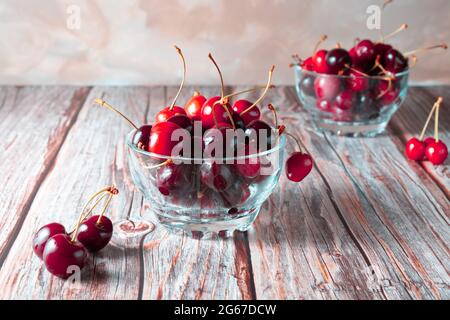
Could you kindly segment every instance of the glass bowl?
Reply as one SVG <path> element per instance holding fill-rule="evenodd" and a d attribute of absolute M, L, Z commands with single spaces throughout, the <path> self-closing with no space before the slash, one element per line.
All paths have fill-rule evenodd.
<path fill-rule="evenodd" d="M 134 183 L 150 204 L 150 210 L 154 213 L 161 224 L 170 230 L 177 232 L 182 231 L 191 236 L 205 238 L 210 238 L 215 235 L 223 237 L 230 236 L 234 230 L 245 231 L 249 229 L 256 218 L 264 201 L 268 198 L 276 186 L 283 168 L 286 138 L 282 135 L 275 146 L 267 151 L 246 156 L 227 158 L 197 158 L 167 157 L 141 150 L 132 141 L 135 131 L 133 131 L 127 136 L 128 163 L 131 175 Z M 260 169 L 257 174 L 252 174 L 244 178 L 237 169 L 237 164 L 253 164 L 260 163 Z M 220 177 L 224 177 L 224 180 L 214 178 L 213 172 L 220 172 Z M 216 188 L 216 184 L 220 186 L 220 190 Z"/>
<path fill-rule="evenodd" d="M 303 69 L 297 65 L 295 71 L 296 91 L 300 101 L 310 113 L 314 124 L 318 130 L 338 135 L 355 137 L 360 136 L 372 137 L 382 133 L 392 117 L 405 100 L 408 88 L 409 70 L 395 75 L 394 79 L 389 81 L 384 76 L 344 75 L 335 75 L 321 74 Z"/>

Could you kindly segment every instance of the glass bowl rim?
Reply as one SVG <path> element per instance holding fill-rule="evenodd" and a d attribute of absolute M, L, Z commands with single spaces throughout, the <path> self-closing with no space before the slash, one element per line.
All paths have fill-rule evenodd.
<path fill-rule="evenodd" d="M 319 73 L 314 71 L 310 71 L 302 68 L 300 65 L 296 64 L 294 68 L 296 72 L 297 71 L 310 75 L 318 76 L 322 77 L 326 77 L 344 79 L 348 79 L 353 77 L 349 75 L 341 75 L 329 74 Z M 379 76 L 381 75 L 375 76 L 370 76 L 360 75 L 361 78 L 373 79 L 378 80 L 386 80 L 386 76 Z M 403 76 L 409 75 L 410 71 L 409 67 L 408 69 L 402 72 L 395 74 L 394 75 L 395 78 L 405 77 Z"/>
<path fill-rule="evenodd" d="M 274 147 L 268 150 L 245 156 L 227 157 L 217 158 L 219 157 L 205 158 L 200 158 L 190 157 L 192 158 L 177 156 L 178 157 L 166 156 L 154 153 L 140 149 L 132 143 L 132 138 L 138 129 L 134 129 L 127 135 L 126 142 L 127 146 L 132 150 L 137 153 L 154 158 L 165 160 L 172 160 L 181 162 L 186 161 L 194 162 L 199 161 L 203 162 L 206 161 L 215 161 L 220 160 L 224 162 L 237 160 L 241 160 L 264 156 L 284 149 L 286 142 L 286 138 L 284 134 L 280 136 L 278 144 Z"/>

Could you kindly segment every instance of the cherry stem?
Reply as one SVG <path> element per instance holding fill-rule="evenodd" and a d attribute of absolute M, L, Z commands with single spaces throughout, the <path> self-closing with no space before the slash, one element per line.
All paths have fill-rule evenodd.
<path fill-rule="evenodd" d="M 381 39 L 383 42 L 392 37 L 396 35 L 404 30 L 408 29 L 408 24 L 402 24 L 398 29 L 389 34 L 383 37 L 385 38 Z"/>
<path fill-rule="evenodd" d="M 98 199 L 94 205 L 89 209 L 88 213 L 85 213 L 90 203 L 97 197 L 102 194 L 106 192 L 110 194 L 116 194 L 119 192 L 118 191 L 114 186 L 110 186 L 102 189 L 94 194 L 90 198 L 86 203 L 81 212 L 76 226 L 74 231 L 72 234 L 71 241 L 74 243 L 78 234 L 79 228 L 82 222 L 92 211 L 99 203 L 104 197 L 106 195 L 104 195 Z"/>
<path fill-rule="evenodd" d="M 228 102 L 228 101 L 227 97 L 224 97 L 224 98 L 214 103 L 212 109 L 213 116 L 217 129 L 219 129 L 214 107 L 216 104 L 220 104 L 224 110 L 225 110 L 234 130 L 236 130 L 236 126 L 231 113 L 226 105 Z"/>
<path fill-rule="evenodd" d="M 383 11 L 385 8 L 385 7 L 393 2 L 393 0 L 385 0 L 382 7 Z"/>
<path fill-rule="evenodd" d="M 317 43 L 314 48 L 313 55 L 317 52 L 321 44 L 328 39 L 328 36 L 326 35 L 322 35 L 318 42 Z"/>
<path fill-rule="evenodd" d="M 86 205 L 81 212 L 82 218 L 79 220 L 84 221 L 91 213 L 98 205 L 104 198 L 108 196 L 108 192 L 106 191 L 103 192 L 103 193 L 89 209 L 89 210 L 86 211 L 87 207 Z M 76 224 L 69 233 L 69 234 L 73 234 L 76 228 Z M 97 195 L 98 196 L 101 194 Z"/>
<path fill-rule="evenodd" d="M 100 225 L 101 221 L 101 219 L 106 211 L 106 210 L 108 207 L 111 201 L 114 194 L 110 193 L 108 198 L 96 222 L 97 225 Z"/>
<path fill-rule="evenodd" d="M 435 111 L 440 105 L 442 103 L 443 99 L 442 97 L 439 97 L 433 106 L 429 114 L 425 124 L 423 128 L 420 137 L 419 135 L 419 140 L 422 141 L 424 137 L 429 124 L 433 115 L 434 115 Z"/>
<path fill-rule="evenodd" d="M 285 134 L 289 137 L 293 139 L 296 143 L 299 149 L 299 152 L 302 153 L 303 153 L 303 149 L 301 144 L 300 143 L 299 139 L 293 135 L 285 131 L 284 130 L 284 134 Z"/>
<path fill-rule="evenodd" d="M 449 49 L 448 48 L 448 45 L 444 43 L 443 44 L 435 45 L 423 48 L 421 48 L 404 53 L 404 56 L 407 57 L 413 55 L 414 55 L 420 52 L 429 51 L 435 49 L 441 48 L 445 50 Z"/>
<path fill-rule="evenodd" d="M 342 49 L 342 46 L 340 42 L 337 42 L 336 44 L 336 48 L 340 49 L 341 47 Z"/>
<path fill-rule="evenodd" d="M 148 169 L 152 170 L 150 169 L 155 169 L 171 163 L 172 161 L 172 159 L 168 159 L 163 162 L 156 165 L 150 166 L 144 166 L 144 168 Z"/>
<path fill-rule="evenodd" d="M 441 103 L 443 102 L 443 98 L 441 97 L 439 97 L 437 102 L 436 103 L 435 127 L 435 141 L 436 143 L 439 142 L 439 114 Z"/>
<path fill-rule="evenodd" d="M 213 57 L 211 53 L 209 53 L 208 56 L 208 58 L 212 61 L 216 68 L 219 74 L 221 83 L 221 97 L 223 100 L 224 96 L 224 82 L 222 73 L 217 63 Z"/>
<path fill-rule="evenodd" d="M 170 110 L 172 110 L 173 109 L 178 98 L 181 92 L 185 82 L 186 76 L 186 62 L 183 54 L 180 48 L 176 46 L 174 46 L 176 50 L 182 61 L 183 65 L 183 74 L 182 81 L 179 88 L 177 93 L 169 109 Z"/>
<path fill-rule="evenodd" d="M 347 64 L 346 63 L 345 67 L 350 70 L 361 75 L 366 77 L 370 77 L 369 75 L 359 70 L 354 68 Z"/>
<path fill-rule="evenodd" d="M 118 114 L 128 122 L 134 129 L 138 130 L 138 127 L 127 117 L 122 113 L 112 106 L 105 101 L 101 99 L 98 98 L 93 101 L 103 107 L 105 107 Z"/>
<path fill-rule="evenodd" d="M 385 0 L 382 6 L 382 11 L 384 11 L 387 6 L 393 2 L 393 0 Z M 379 30 L 380 37 L 381 41 L 381 43 L 384 43 L 385 39 L 382 29 L 382 27 L 380 27 Z"/>
<path fill-rule="evenodd" d="M 268 108 L 272 113 L 274 117 L 275 128 L 278 128 L 278 118 L 277 113 L 275 108 L 272 104 L 268 104 Z"/>
<path fill-rule="evenodd" d="M 262 101 L 265 96 L 267 93 L 271 84 L 272 77 L 274 69 L 275 69 L 275 65 L 272 65 L 272 66 L 269 71 L 268 81 L 266 86 L 265 89 L 260 97 L 249 107 L 242 112 L 241 113 L 240 115 L 244 114 L 251 110 L 254 107 L 261 101 Z"/>
<path fill-rule="evenodd" d="M 231 98 L 232 97 L 246 93 L 253 92 L 262 88 L 266 88 L 263 86 L 259 86 L 257 87 L 240 91 L 226 95 L 223 99 Z M 276 86 L 272 85 L 268 88 L 270 89 L 275 87 Z"/>

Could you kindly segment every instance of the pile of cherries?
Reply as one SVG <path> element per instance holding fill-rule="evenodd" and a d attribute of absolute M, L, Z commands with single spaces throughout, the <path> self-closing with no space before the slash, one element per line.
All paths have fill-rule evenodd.
<path fill-rule="evenodd" d="M 443 101 L 443 97 L 439 97 L 433 107 L 429 114 L 426 122 L 419 138 L 411 138 L 407 143 L 405 149 L 406 156 L 411 160 L 418 161 L 430 161 L 432 164 L 437 165 L 443 164 L 446 160 L 448 156 L 448 149 L 446 144 L 439 139 L 439 113 L 440 107 Z M 425 134 L 433 114 L 435 117 L 435 122 L 434 137 L 428 137 L 424 139 Z"/>
<path fill-rule="evenodd" d="M 406 84 L 403 83 L 401 74 L 414 66 L 417 59 L 416 54 L 419 52 L 439 48 L 447 49 L 447 44 L 442 44 L 423 48 L 403 53 L 384 41 L 409 27 L 404 23 L 400 28 L 388 35 L 382 36 L 380 41 L 374 41 L 367 39 L 361 40 L 357 39 L 355 45 L 349 50 L 343 49 L 338 42 L 336 48 L 329 50 L 319 49 L 321 43 L 328 38 L 324 35 L 319 41 L 310 57 L 302 59 L 297 55 L 293 56 L 296 61 L 295 65 L 299 65 L 302 69 L 310 72 L 303 76 L 298 85 L 304 94 L 315 99 L 316 107 L 326 115 L 332 115 L 334 120 L 347 122 L 370 119 L 377 116 L 382 109 L 395 103 L 399 97 L 402 89 Z"/>
<path fill-rule="evenodd" d="M 207 97 L 196 91 L 183 107 L 175 104 L 183 87 L 186 73 L 186 65 L 184 57 L 180 49 L 175 47 L 183 63 L 183 79 L 176 95 L 171 105 L 163 108 L 156 114 L 154 124 L 146 124 L 139 127 L 134 124 L 114 107 L 101 99 L 95 99 L 96 103 L 118 113 L 127 120 L 136 131 L 132 141 L 139 149 L 165 157 L 161 160 L 154 159 L 157 164 L 151 168 L 156 170 L 156 187 L 163 196 L 177 198 L 187 198 L 192 185 L 192 171 L 199 172 L 199 178 L 202 188 L 206 187 L 204 194 L 208 193 L 208 189 L 223 195 L 226 205 L 233 208 L 242 204 L 250 196 L 249 185 L 265 178 L 261 174 L 264 164 L 259 159 L 242 163 L 222 163 L 206 157 L 200 165 L 185 163 L 177 164 L 170 158 L 175 156 L 172 151 L 181 142 L 172 140 L 172 136 L 176 130 L 184 130 L 192 140 L 192 146 L 196 143 L 201 146 L 202 151 L 206 151 L 220 135 L 223 142 L 223 155 L 231 155 L 236 156 L 239 150 L 245 150 L 245 156 L 250 156 L 259 152 L 269 150 L 274 147 L 280 135 L 285 133 L 285 128 L 278 125 L 277 120 L 274 126 L 261 119 L 261 110 L 258 106 L 272 86 L 271 81 L 274 66 L 270 67 L 268 80 L 263 92 L 255 102 L 240 99 L 231 104 L 229 99 L 240 94 L 259 89 L 255 88 L 236 93 L 225 95 L 223 78 L 219 67 L 210 53 L 208 57 L 214 64 L 220 76 L 221 86 L 221 95 Z M 291 181 L 300 182 L 310 173 L 313 163 L 311 156 L 301 150 L 288 157 L 286 169 L 287 176 Z M 245 133 L 245 143 L 239 143 L 234 139 L 228 139 L 227 130 L 240 130 Z M 267 135 L 267 145 L 263 145 L 258 139 L 260 132 Z M 271 104 L 269 108 L 276 117 L 275 109 Z M 196 125 L 201 127 L 200 133 L 193 129 Z M 258 146 L 253 148 L 249 145 Z M 202 156 L 207 152 L 202 152 Z"/>
<path fill-rule="evenodd" d="M 107 208 L 113 196 L 118 194 L 118 190 L 114 187 L 107 187 L 94 194 L 89 200 L 81 212 L 77 224 L 73 230 L 68 233 L 62 224 L 58 223 L 51 223 L 44 226 L 39 229 L 34 236 L 33 241 L 33 248 L 34 252 L 44 263 L 47 270 L 54 275 L 61 278 L 66 279 L 76 272 L 84 267 L 88 255 L 88 251 L 94 253 L 99 251 L 105 247 L 110 241 L 113 233 L 113 225 L 110 219 L 104 215 Z M 91 215 L 93 210 L 105 199 L 106 200 L 100 215 Z M 95 200 L 94 204 L 90 206 L 93 201 Z"/>

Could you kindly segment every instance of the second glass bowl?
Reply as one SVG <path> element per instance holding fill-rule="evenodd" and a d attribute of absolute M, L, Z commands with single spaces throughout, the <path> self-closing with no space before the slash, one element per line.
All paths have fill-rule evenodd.
<path fill-rule="evenodd" d="M 389 81 L 384 77 L 380 76 L 348 75 L 335 75 L 321 74 L 303 69 L 299 66 L 295 66 L 296 91 L 300 101 L 310 113 L 317 129 L 338 135 L 355 137 L 360 136 L 372 137 L 382 133 L 392 117 L 405 100 L 408 88 L 409 71 L 397 74 L 393 80 Z"/>

